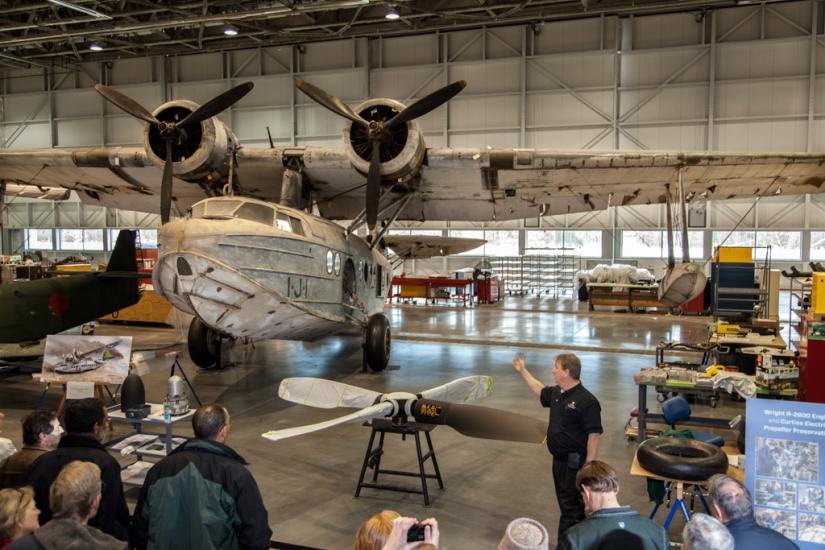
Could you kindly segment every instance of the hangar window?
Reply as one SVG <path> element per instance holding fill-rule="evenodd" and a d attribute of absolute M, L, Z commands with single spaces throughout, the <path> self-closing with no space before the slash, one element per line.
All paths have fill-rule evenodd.
<path fill-rule="evenodd" d="M 667 258 L 668 254 L 667 245 L 667 232 L 659 230 L 626 230 L 622 232 L 621 257 L 628 258 Z M 703 231 L 688 231 L 689 251 L 691 259 L 700 261 L 704 259 Z M 682 253 L 682 241 L 680 232 L 674 232 L 674 254 L 677 259 L 681 259 Z"/>
<path fill-rule="evenodd" d="M 235 216 L 243 219 L 264 224 L 270 226 L 273 224 L 274 214 L 274 209 L 270 206 L 264 204 L 253 202 L 246 202 L 235 212 Z"/>
<path fill-rule="evenodd" d="M 103 237 L 103 229 L 57 229 L 57 244 L 59 250 L 86 251 L 100 251 L 104 250 Z"/>
<path fill-rule="evenodd" d="M 276 222 L 277 228 L 283 231 L 291 232 L 300 235 L 305 235 L 302 225 L 301 220 L 292 216 L 289 216 L 283 213 L 279 212 L 277 213 Z"/>
<path fill-rule="evenodd" d="M 326 269 L 328 274 L 332 274 L 334 265 L 334 253 L 330 250 L 328 250 L 326 257 Z"/>
<path fill-rule="evenodd" d="M 724 246 L 733 247 L 752 247 L 756 245 L 755 236 L 755 232 L 752 230 L 747 230 L 745 231 L 713 231 L 712 236 L 712 245 L 714 249 L 721 244 Z"/>
<path fill-rule="evenodd" d="M 26 229 L 25 236 L 25 248 L 29 250 L 52 250 L 54 247 L 54 241 L 52 229 Z"/>
<path fill-rule="evenodd" d="M 811 234 L 810 257 L 811 260 L 825 260 L 825 232 L 821 231 L 812 231 Z"/>
<path fill-rule="evenodd" d="M 756 243 L 757 247 L 771 246 L 771 260 L 801 260 L 801 232 L 797 231 L 758 231 L 756 234 Z M 764 259 L 765 250 L 759 250 L 755 252 L 755 260 L 759 260 Z"/>
<path fill-rule="evenodd" d="M 135 246 L 143 249 L 158 248 L 158 229 L 138 229 L 138 239 L 135 243 Z M 115 246 L 121 228 L 111 228 L 112 229 L 108 229 L 107 240 L 107 250 L 113 250 Z M 130 229 L 128 228 L 122 228 L 123 229 Z"/>
<path fill-rule="evenodd" d="M 579 255 L 583 257 L 602 257 L 602 230 L 570 230 L 538 229 L 526 231 L 525 248 L 525 254 L 545 254 L 547 249 L 559 249 L 568 248 L 567 253 Z"/>
<path fill-rule="evenodd" d="M 484 239 L 484 230 L 449 230 L 449 237 L 467 238 L 478 239 Z M 484 246 L 481 246 L 474 249 L 458 254 L 459 255 L 463 255 L 480 256 L 484 255 Z M 518 254 L 517 250 L 514 254 Z"/>

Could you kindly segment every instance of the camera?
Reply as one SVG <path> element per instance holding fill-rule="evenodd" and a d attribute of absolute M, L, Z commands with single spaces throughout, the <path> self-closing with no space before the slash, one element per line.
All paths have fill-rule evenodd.
<path fill-rule="evenodd" d="M 407 542 L 416 542 L 423 541 L 425 537 L 425 526 L 420 523 L 417 523 L 410 527 L 407 533 Z"/>

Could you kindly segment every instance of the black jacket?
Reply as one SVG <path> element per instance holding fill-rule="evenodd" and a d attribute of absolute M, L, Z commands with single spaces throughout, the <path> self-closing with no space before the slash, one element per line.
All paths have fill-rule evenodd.
<path fill-rule="evenodd" d="M 130 519 L 120 475 L 120 466 L 97 439 L 90 435 L 73 434 L 67 433 L 62 438 L 57 449 L 44 454 L 31 464 L 26 477 L 26 483 L 34 488 L 36 504 L 40 510 L 40 524 L 44 525 L 52 518 L 49 503 L 49 487 L 65 464 L 77 460 L 95 463 L 101 470 L 101 479 L 103 483 L 101 503 L 97 514 L 88 524 L 121 540 L 128 540 Z"/>
<path fill-rule="evenodd" d="M 800 548 L 795 543 L 780 533 L 772 529 L 758 525 L 752 517 L 731 520 L 726 526 L 733 536 L 735 543 L 735 548 L 739 549 L 754 550 L 791 550 Z"/>
<path fill-rule="evenodd" d="M 268 515 L 255 480 L 245 466 L 247 462 L 230 447 L 211 440 L 195 439 L 186 442 L 150 469 L 143 485 L 133 519 L 133 543 L 137 549 L 142 550 L 149 546 L 156 550 L 195 548 L 203 550 L 268 549 L 272 533 L 268 525 Z"/>

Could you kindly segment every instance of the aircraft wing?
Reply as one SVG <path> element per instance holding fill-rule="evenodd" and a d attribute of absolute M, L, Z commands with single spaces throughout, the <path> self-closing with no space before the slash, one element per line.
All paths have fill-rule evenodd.
<path fill-rule="evenodd" d="M 683 167 L 688 200 L 706 200 L 822 192 L 825 179 L 825 153 L 779 153 L 612 151 L 608 152 L 511 149 L 428 149 L 418 180 L 396 188 L 388 196 L 400 197 L 402 193 L 413 192 L 413 196 L 400 214 L 398 220 L 502 220 L 604 209 L 611 205 L 663 203 L 666 183 L 676 193 L 679 168 Z M 12 185 L 76 190 L 84 202 L 147 212 L 158 212 L 161 169 L 152 164 L 142 147 L 113 147 L 73 149 L 0 150 L 0 178 Z M 323 216 L 333 219 L 354 219 L 364 207 L 365 178 L 351 166 L 344 149 L 312 147 L 300 148 L 241 148 L 237 152 L 236 177 L 241 193 L 266 200 L 278 201 L 286 157 L 302 162 L 304 174 L 313 186 L 313 198 Z M 193 181 L 174 180 L 174 209 L 181 213 L 199 199 L 218 194 L 224 182 L 204 179 Z M 12 196 L 21 192 L 9 184 L 5 194 Z"/>
<path fill-rule="evenodd" d="M 0 150 L 0 180 L 7 181 L 6 196 L 22 196 L 58 200 L 68 198 L 66 191 L 76 191 L 82 202 L 116 208 L 154 213 L 159 212 L 162 168 L 153 164 L 143 147 L 103 147 L 97 148 L 13 150 Z M 236 180 L 244 194 L 265 200 L 278 200 L 284 164 L 279 149 L 240 149 L 237 154 Z M 173 209 L 182 214 L 197 201 L 220 193 L 224 181 L 211 181 L 207 178 L 195 181 L 185 181 L 176 177 L 173 186 Z"/>
<path fill-rule="evenodd" d="M 483 239 L 462 238 L 425 235 L 385 235 L 382 239 L 385 245 L 390 249 L 400 258 L 408 259 L 412 258 L 421 259 L 456 254 L 474 249 L 484 245 L 487 241 Z"/>
<path fill-rule="evenodd" d="M 670 184 L 674 198 L 678 192 L 678 170 L 683 166 L 687 200 L 714 200 L 751 197 L 763 195 L 816 193 L 825 191 L 825 153 L 670 152 L 666 151 L 566 151 L 507 149 L 428 149 L 420 180 L 413 197 L 397 219 L 404 220 L 462 220 L 483 221 L 512 219 L 604 209 L 609 206 L 665 203 L 665 184 Z M 353 218 L 363 207 L 363 191 L 359 190 L 318 205 L 322 213 L 328 218 Z M 309 163 L 307 169 L 311 179 L 316 173 L 325 180 L 330 197 L 360 180 L 348 176 L 339 178 L 323 164 L 339 165 L 340 159 Z"/>

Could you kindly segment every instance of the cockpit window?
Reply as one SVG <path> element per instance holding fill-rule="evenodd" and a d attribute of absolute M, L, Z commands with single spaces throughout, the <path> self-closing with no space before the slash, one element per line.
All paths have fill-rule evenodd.
<path fill-rule="evenodd" d="M 292 216 L 279 212 L 277 213 L 276 222 L 277 228 L 283 231 L 291 232 L 301 236 L 305 235 L 301 220 Z"/>
<path fill-rule="evenodd" d="M 235 216 L 242 219 L 265 224 L 270 226 L 273 224 L 274 214 L 274 209 L 268 205 L 252 202 L 246 202 L 235 212 Z"/>
<path fill-rule="evenodd" d="M 204 203 L 206 206 L 206 214 L 202 217 L 231 217 L 234 211 L 242 202 L 238 200 L 215 200 Z"/>
<path fill-rule="evenodd" d="M 194 218 L 200 218 L 204 217 L 206 207 L 206 203 L 202 202 L 193 206 L 191 216 Z"/>

